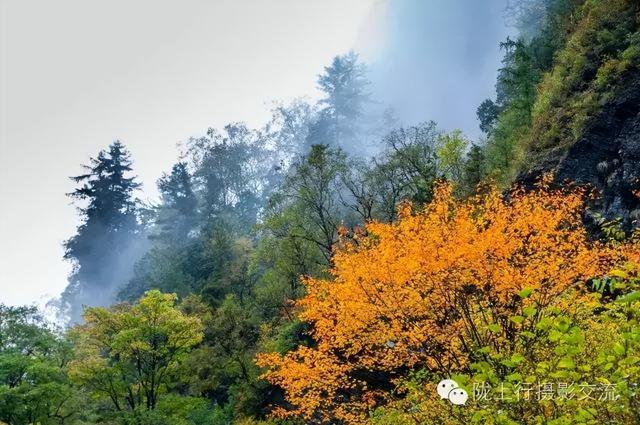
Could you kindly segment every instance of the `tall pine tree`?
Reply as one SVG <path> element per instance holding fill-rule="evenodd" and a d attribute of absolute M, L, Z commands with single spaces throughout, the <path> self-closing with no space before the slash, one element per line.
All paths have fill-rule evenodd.
<path fill-rule="evenodd" d="M 164 174 L 158 181 L 158 188 L 161 194 L 162 204 L 158 209 L 157 216 L 158 214 L 157 222 L 159 229 L 159 233 L 157 238 L 168 244 L 184 244 L 190 232 L 195 228 L 197 220 L 197 211 L 198 201 L 193 186 L 192 177 L 185 162 L 178 162 L 173 166 L 170 174 Z"/>
<path fill-rule="evenodd" d="M 366 75 L 367 71 L 365 66 L 359 61 L 357 53 L 351 52 L 345 55 L 335 57 L 330 66 L 326 67 L 318 79 L 318 88 L 324 93 L 324 97 L 320 102 L 322 108 L 319 113 L 319 119 L 310 127 L 309 136 L 312 144 L 325 144 L 339 146 L 346 149 L 349 143 L 353 141 L 357 131 L 357 121 L 363 113 L 364 106 L 369 100 L 369 94 L 365 91 L 370 82 Z"/>
<path fill-rule="evenodd" d="M 116 141 L 89 161 L 89 165 L 82 165 L 87 173 L 70 178 L 75 182 L 82 185 L 67 195 L 80 204 L 78 208 L 83 222 L 78 226 L 76 234 L 64 243 L 65 253 L 64 258 L 73 264 L 73 270 L 69 278 L 69 283 L 62 295 L 62 306 L 71 321 L 79 321 L 83 305 L 106 305 L 113 301 L 117 287 L 127 281 L 143 240 L 141 236 L 141 227 L 138 222 L 138 206 L 133 193 L 141 186 L 132 175 L 132 161 L 130 155 L 122 143 Z"/>

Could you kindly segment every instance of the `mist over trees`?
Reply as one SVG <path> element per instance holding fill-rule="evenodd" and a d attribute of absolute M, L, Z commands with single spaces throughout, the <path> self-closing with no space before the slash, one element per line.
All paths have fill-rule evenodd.
<path fill-rule="evenodd" d="M 71 178 L 82 186 L 69 195 L 81 204 L 79 211 L 84 221 L 74 236 L 65 243 L 66 257 L 75 267 L 60 301 L 64 312 L 73 321 L 79 321 L 83 305 L 107 305 L 118 299 L 135 299 L 152 287 L 184 294 L 202 290 L 220 301 L 233 285 L 226 274 L 229 260 L 236 258 L 236 253 L 256 243 L 256 224 L 264 225 L 269 219 L 269 210 L 282 198 L 303 197 L 305 202 L 297 202 L 298 213 L 309 214 L 319 222 L 321 236 L 312 226 L 304 226 L 303 237 L 322 247 L 322 254 L 327 262 L 341 222 L 338 212 L 348 209 L 346 205 L 354 195 L 347 186 L 329 188 L 335 183 L 345 184 L 347 164 L 346 152 L 363 158 L 364 162 L 380 149 L 382 132 L 378 108 L 369 108 L 367 68 L 353 51 L 334 59 L 318 77 L 318 86 L 324 95 L 315 105 L 302 100 L 274 107 L 272 118 L 262 129 L 250 129 L 243 123 L 230 123 L 220 130 L 209 128 L 204 136 L 192 138 L 185 144 L 184 158 L 158 180 L 160 203 L 151 210 L 133 197 L 140 186 L 131 174 L 133 163 L 123 143 L 115 142 L 84 167 L 88 173 Z M 295 185 L 316 185 L 319 177 L 321 187 L 312 188 Z"/>
<path fill-rule="evenodd" d="M 541 118 L 580 117 L 592 98 L 580 98 L 577 87 L 589 72 L 571 67 L 597 60 L 587 46 L 566 41 L 580 31 L 602 43 L 602 49 L 621 59 L 600 73 L 609 85 L 638 68 L 638 5 L 619 0 L 610 8 L 597 1 L 539 0 L 517 2 L 511 12 L 522 34 L 501 44 L 504 54 L 494 97 L 478 105 L 478 124 L 484 137 L 473 141 L 459 130 L 443 131 L 433 120 L 398 126 L 390 109 L 372 99 L 367 67 L 353 51 L 335 58 L 318 74 L 319 101 L 301 99 L 273 106 L 270 119 L 259 129 L 235 121 L 185 141 L 176 163 L 156 181 L 160 197 L 153 206 L 141 201 L 134 160 L 123 143 L 117 140 L 89 160 L 84 173 L 71 178 L 78 187 L 69 195 L 78 208 L 80 226 L 65 243 L 65 259 L 74 264 L 68 285 L 57 304 L 70 329 L 62 330 L 49 326 L 35 309 L 0 306 L 0 420 L 10 424 L 133 424 L 137 425 L 238 424 L 423 424 L 450 418 L 452 423 L 603 423 L 601 418 L 631 424 L 639 403 L 629 380 L 639 378 L 640 340 L 636 302 L 640 297 L 638 233 L 627 232 L 615 221 L 599 220 L 592 230 L 582 222 L 584 191 L 553 188 L 548 177 L 530 191 L 510 186 L 537 152 L 532 131 L 565 146 L 572 135 L 540 122 Z M 510 403 L 457 408 L 435 398 L 430 383 L 452 375 L 468 388 L 481 380 L 513 389 L 521 380 L 609 380 L 619 392 L 618 404 L 572 400 L 554 406 Z M 558 99 L 581 99 L 558 110 Z M 565 93 L 562 75 L 576 83 Z M 616 20 L 624 23 L 617 33 L 610 28 Z"/>
<path fill-rule="evenodd" d="M 119 280 L 126 279 L 145 244 L 143 232 L 142 207 L 133 196 L 140 185 L 132 174 L 132 161 L 128 152 L 121 142 L 117 140 L 82 167 L 87 173 L 70 178 L 75 182 L 81 185 L 67 196 L 78 202 L 78 208 L 82 221 L 75 235 L 64 243 L 65 259 L 73 263 L 73 271 L 69 279 L 69 284 L 63 293 L 60 301 L 62 310 L 73 321 L 79 321 L 83 305 L 107 305 L 115 300 L 114 296 Z"/>
<path fill-rule="evenodd" d="M 75 265 L 60 304 L 71 323 L 80 322 L 83 307 L 104 306 L 123 301 L 134 303 L 152 289 L 177 294 L 183 311 L 200 316 L 204 325 L 204 338 L 185 359 L 183 373 L 199 377 L 180 391 L 214 401 L 219 408 L 239 409 L 262 416 L 267 402 L 277 395 L 272 387 L 258 381 L 259 371 L 252 358 L 267 346 L 285 350 L 306 340 L 305 327 L 295 317 L 292 301 L 304 294 L 303 276 L 325 276 L 341 232 L 354 233 L 370 220 L 395 221 L 398 205 L 406 199 L 419 203 L 430 201 L 434 182 L 439 178 L 463 179 L 467 140 L 458 132 L 444 134 L 433 121 L 394 130 L 386 107 L 375 104 L 368 94 L 367 68 L 352 51 L 333 60 L 318 77 L 318 85 L 324 94 L 316 104 L 301 100 L 273 107 L 272 117 L 263 128 L 251 129 L 241 122 L 230 123 L 220 130 L 209 128 L 203 136 L 191 138 L 184 145 L 181 160 L 158 179 L 159 203 L 149 207 L 135 196 L 141 188 L 134 174 L 134 163 L 124 145 L 117 141 L 89 161 L 85 173 L 72 179 L 81 185 L 70 196 L 78 202 L 82 224 L 65 245 L 67 258 Z M 113 407 L 118 411 L 127 405 L 134 411 L 145 404 L 123 396 Z M 87 332 L 98 317 L 92 315 Z M 234 412 L 220 411 L 226 417 Z"/>
<path fill-rule="evenodd" d="M 367 87 L 370 83 L 367 78 L 365 65 L 358 61 L 358 57 L 353 51 L 346 55 L 335 57 L 330 66 L 326 67 L 318 79 L 318 87 L 326 96 L 320 100 L 319 116 L 310 133 L 310 144 L 326 144 L 346 148 L 351 147 L 355 153 L 365 146 L 357 146 L 357 137 L 362 130 L 360 120 L 367 102 L 370 100 L 367 91 Z"/>

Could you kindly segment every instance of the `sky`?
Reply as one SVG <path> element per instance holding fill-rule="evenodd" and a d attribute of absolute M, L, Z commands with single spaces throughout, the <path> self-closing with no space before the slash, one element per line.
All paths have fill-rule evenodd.
<path fill-rule="evenodd" d="M 502 17 L 505 0 L 186 0 L 180 1 L 0 0 L 0 303 L 13 305 L 36 303 L 41 305 L 64 290 L 70 265 L 62 260 L 62 242 L 73 234 L 79 221 L 75 209 L 65 194 L 74 188 L 68 176 L 81 173 L 80 164 L 118 138 L 125 143 L 133 155 L 135 170 L 143 184 L 144 198 L 156 198 L 155 180 L 177 160 L 179 142 L 231 121 L 243 121 L 258 127 L 268 119 L 271 101 L 289 101 L 300 96 L 318 97 L 316 77 L 334 56 L 355 49 L 370 66 L 373 97 L 394 107 L 402 123 L 409 124 L 434 118 L 445 129 L 460 128 L 475 139 L 479 134 L 474 112 L 478 104 L 492 93 L 500 56 L 498 44 L 509 32 Z"/>

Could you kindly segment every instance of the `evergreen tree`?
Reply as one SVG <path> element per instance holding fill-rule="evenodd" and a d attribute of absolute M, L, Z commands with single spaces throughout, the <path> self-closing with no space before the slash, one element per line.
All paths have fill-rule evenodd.
<path fill-rule="evenodd" d="M 473 144 L 468 152 L 464 168 L 463 188 L 465 189 L 467 193 L 471 194 L 482 181 L 485 176 L 485 159 L 483 147 Z"/>
<path fill-rule="evenodd" d="M 164 174 L 158 181 L 158 188 L 161 194 L 162 204 L 159 208 L 157 222 L 160 229 L 159 238 L 168 243 L 181 243 L 185 241 L 190 231 L 194 229 L 197 219 L 197 206 L 198 202 L 194 190 L 191 176 L 185 162 L 179 162 L 174 165 L 170 174 Z"/>
<path fill-rule="evenodd" d="M 121 142 L 116 141 L 106 150 L 101 151 L 96 158 L 90 158 L 90 165 L 83 165 L 87 173 L 70 178 L 77 183 L 81 183 L 80 187 L 68 194 L 71 198 L 84 204 L 79 209 L 82 219 L 76 234 L 64 243 L 65 253 L 64 258 L 73 263 L 73 271 L 69 279 L 69 283 L 62 295 L 62 306 L 73 322 L 80 319 L 82 305 L 107 304 L 112 301 L 117 286 L 125 282 L 135 260 L 135 252 L 139 248 L 141 228 L 138 222 L 138 207 L 133 194 L 140 186 L 135 177 L 130 175 L 132 162 L 129 153 Z"/>
<path fill-rule="evenodd" d="M 500 106 L 490 99 L 485 99 L 480 105 L 477 109 L 476 114 L 479 121 L 479 126 L 482 132 L 489 134 L 492 130 L 494 126 L 499 114 L 501 110 Z"/>
<path fill-rule="evenodd" d="M 333 60 L 332 64 L 324 69 L 324 73 L 319 76 L 318 86 L 325 96 L 319 103 L 324 106 L 320 111 L 318 121 L 311 127 L 309 136 L 314 144 L 327 144 L 345 147 L 345 143 L 355 136 L 357 120 L 363 113 L 363 108 L 369 97 L 365 90 L 370 82 L 366 76 L 366 67 L 358 61 L 358 55 L 352 52 L 342 56 L 336 56 Z"/>

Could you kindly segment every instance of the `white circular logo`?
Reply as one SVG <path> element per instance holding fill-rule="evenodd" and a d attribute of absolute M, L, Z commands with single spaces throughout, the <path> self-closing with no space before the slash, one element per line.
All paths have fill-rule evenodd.
<path fill-rule="evenodd" d="M 468 398 L 468 394 L 465 389 L 460 388 L 458 384 L 454 380 L 450 379 L 444 379 L 438 383 L 437 388 L 437 392 L 442 399 L 448 399 L 452 404 L 457 405 L 465 405 Z"/>
<path fill-rule="evenodd" d="M 449 379 L 445 379 L 445 380 L 440 381 L 437 386 L 437 392 L 443 400 L 444 399 L 448 399 L 449 393 L 449 392 L 455 388 L 457 388 L 460 386 L 453 380 Z"/>
<path fill-rule="evenodd" d="M 456 388 L 452 390 L 451 390 L 448 398 L 452 404 L 457 405 L 465 405 L 467 400 L 468 400 L 468 395 L 467 393 L 464 389 L 460 388 Z"/>

